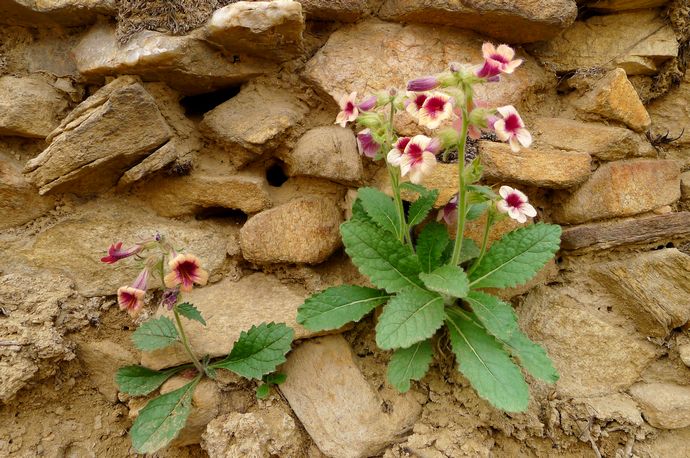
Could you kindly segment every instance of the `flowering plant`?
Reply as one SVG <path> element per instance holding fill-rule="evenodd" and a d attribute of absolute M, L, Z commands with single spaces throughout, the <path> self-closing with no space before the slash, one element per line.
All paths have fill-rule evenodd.
<path fill-rule="evenodd" d="M 130 431 L 134 448 L 141 453 L 152 453 L 171 442 L 184 426 L 191 411 L 193 392 L 203 377 L 216 378 L 216 369 L 226 369 L 244 377 L 264 381 L 257 389 L 257 396 L 264 397 L 269 393 L 270 385 L 283 383 L 285 375 L 273 373 L 278 365 L 284 362 L 295 332 L 283 323 L 264 323 L 242 333 L 226 358 L 214 361 L 208 356 L 199 359 L 192 349 L 181 318 L 196 321 L 206 327 L 206 322 L 201 313 L 192 303 L 182 301 L 182 294 L 192 291 L 194 285 L 206 285 L 209 274 L 202 268 L 199 258 L 191 254 L 178 253 L 171 243 L 159 234 L 152 239 L 138 243 L 127 249 L 122 249 L 122 241 L 110 246 L 107 255 L 100 261 L 111 264 L 126 258 L 133 258 L 141 264 L 142 270 L 131 285 L 120 287 L 117 292 L 117 299 L 120 309 L 135 317 L 143 310 L 146 295 L 155 296 L 157 304 L 171 312 L 174 320 L 164 315 L 144 321 L 132 335 L 132 340 L 137 348 L 143 351 L 153 351 L 173 345 L 182 345 L 191 363 L 158 371 L 139 365 L 122 367 L 117 371 L 116 381 L 121 392 L 136 396 L 150 395 L 172 376 L 180 375 L 189 380 L 184 386 L 150 400 L 139 413 Z M 158 275 L 161 285 L 157 288 L 148 288 L 151 278 Z"/>
<path fill-rule="evenodd" d="M 342 224 L 341 233 L 347 254 L 376 288 L 347 285 L 332 287 L 309 298 L 300 308 L 297 321 L 312 331 L 332 330 L 361 319 L 378 306 L 385 305 L 376 325 L 376 342 L 381 349 L 394 351 L 387 372 L 388 381 L 401 392 L 409 390 L 412 380 L 420 380 L 427 371 L 433 357 L 432 337 L 445 326 L 460 372 L 465 375 L 480 396 L 504 411 L 525 411 L 529 401 L 529 389 L 517 362 L 535 377 L 553 384 L 559 377 L 545 351 L 520 331 L 513 307 L 490 293 L 489 289 L 513 287 L 528 282 L 559 250 L 561 229 L 556 225 L 540 223 L 525 226 L 507 234 L 487 248 L 491 227 L 502 218 L 509 217 L 521 223 L 537 214 L 524 192 L 502 185 L 497 193 L 490 187 L 479 184 L 482 168 L 479 158 L 466 162 L 465 151 L 468 137 L 478 139 L 484 130 L 493 131 L 500 140 L 508 142 L 514 152 L 531 144 L 531 136 L 513 105 L 491 109 L 474 99 L 474 85 L 498 83 L 503 75 L 512 73 L 523 61 L 514 58 L 514 51 L 506 45 L 495 47 L 487 42 L 483 47 L 484 64 L 474 67 L 452 64 L 447 72 L 410 81 L 405 92 L 393 90 L 357 103 L 356 92 L 342 98 L 337 123 L 342 125 L 354 121 L 363 128 L 357 136 L 360 153 L 374 160 L 385 159 L 392 190 L 392 198 L 375 188 L 359 188 L 350 220 Z M 446 162 L 455 148 L 458 153 L 457 169 L 459 185 L 456 195 L 439 211 L 438 221 L 427 221 L 440 193 L 421 186 L 425 176 L 436 166 L 439 154 Z M 395 114 L 405 112 L 434 135 L 398 136 L 393 127 Z M 464 236 L 466 222 L 487 215 L 481 245 Z M 402 194 L 418 196 L 405 212 Z M 454 229 L 454 240 L 445 224 Z"/>

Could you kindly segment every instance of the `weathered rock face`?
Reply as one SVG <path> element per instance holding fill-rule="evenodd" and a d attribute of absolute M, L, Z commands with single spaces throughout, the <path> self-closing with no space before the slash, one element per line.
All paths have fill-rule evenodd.
<path fill-rule="evenodd" d="M 371 8 L 368 0 L 298 0 L 302 5 L 303 13 L 310 19 L 347 22 L 354 22 L 357 20 Z"/>
<path fill-rule="evenodd" d="M 686 201 L 690 201 L 690 171 L 681 174 L 681 196 L 682 200 Z"/>
<path fill-rule="evenodd" d="M 369 384 L 355 363 L 350 347 L 342 336 L 330 336 L 307 341 L 290 353 L 283 368 L 288 380 L 280 386 L 280 390 L 320 450 L 327 455 L 336 458 L 355 458 L 375 455 L 413 424 L 420 412 L 420 407 L 411 392 L 388 400 L 387 409 L 383 408 L 384 400 Z"/>
<path fill-rule="evenodd" d="M 115 381 L 115 375 L 118 368 L 138 363 L 136 357 L 130 352 L 119 344 L 109 340 L 101 340 L 103 341 L 86 342 L 79 345 L 77 349 L 77 356 L 83 363 L 93 384 L 106 399 L 112 403 L 117 402 L 118 387 Z"/>
<path fill-rule="evenodd" d="M 564 197 L 562 205 L 555 208 L 553 215 L 559 223 L 580 223 L 600 219 L 634 215 L 673 203 L 680 198 L 680 172 L 677 162 L 669 160 L 636 159 L 638 160 L 621 161 L 606 163 L 596 170 L 590 179 L 570 195 Z"/>
<path fill-rule="evenodd" d="M 244 258 L 251 262 L 258 263 L 303 263 L 316 264 L 325 260 L 341 245 L 339 226 L 342 221 L 341 211 L 333 200 L 323 197 L 304 197 L 260 213 L 249 219 L 240 232 L 240 241 Z"/>
<path fill-rule="evenodd" d="M 665 135 L 676 140 L 668 145 L 669 153 L 683 163 L 686 169 L 690 164 L 688 151 L 690 147 L 690 130 L 688 126 L 690 118 L 690 73 L 686 73 L 685 77 L 679 86 L 672 89 L 664 96 L 650 103 L 648 110 L 652 120 L 652 132 L 656 135 Z"/>
<path fill-rule="evenodd" d="M 614 11 L 652 8 L 662 6 L 670 0 L 587 0 L 586 5 L 591 8 L 603 11 Z"/>
<path fill-rule="evenodd" d="M 307 64 L 304 73 L 305 77 L 314 82 L 319 89 L 338 101 L 343 94 L 355 91 L 362 95 L 393 87 L 404 87 L 407 81 L 413 78 L 446 70 L 449 61 L 457 60 L 462 63 L 478 64 L 482 62 L 481 47 L 483 39 L 473 33 L 449 28 L 425 25 L 401 25 L 370 20 L 355 25 L 343 27 L 332 34 L 327 42 Z M 526 61 L 516 73 L 499 85 L 485 85 L 476 88 L 476 97 L 486 101 L 490 106 L 521 102 L 525 93 L 531 90 L 538 90 L 549 81 L 547 74 L 527 55 L 518 55 Z"/>
<path fill-rule="evenodd" d="M 60 25 L 69 26 L 75 26 L 93 23 L 99 14 L 114 16 L 116 12 L 115 0 L 6 0 L 0 7 L 0 22 L 4 24 L 20 25 L 30 27 L 56 27 Z"/>
<path fill-rule="evenodd" d="M 446 204 L 457 191 L 458 181 L 457 164 L 438 163 L 423 179 L 422 185 L 430 189 L 439 189 L 439 195 L 435 203 L 435 207 L 440 207 Z M 377 187 L 392 197 L 392 191 L 389 174 L 386 168 L 382 168 L 377 174 L 376 178 Z M 401 194 L 403 199 L 409 201 L 414 201 L 419 196 L 415 193 L 402 190 Z M 405 182 L 409 181 L 409 177 L 405 175 L 400 182 Z"/>
<path fill-rule="evenodd" d="M 515 183 L 552 188 L 567 188 L 584 182 L 591 174 L 591 157 L 588 153 L 575 151 L 569 152 L 529 149 L 522 149 L 517 153 L 513 153 L 509 145 L 501 143 L 482 141 L 479 146 L 481 162 L 484 167 L 484 177 L 492 181 Z"/>
<path fill-rule="evenodd" d="M 637 157 L 652 156 L 656 154 L 654 149 L 650 143 L 640 135 L 628 129 L 591 122 L 584 122 L 561 118 L 538 118 L 529 126 L 534 137 L 536 147 L 542 145 L 569 151 L 584 151 L 601 160 L 608 161 Z"/>
<path fill-rule="evenodd" d="M 76 108 L 52 135 L 51 144 L 37 157 L 28 162 L 24 171 L 30 181 L 40 189 L 40 193 L 67 191 L 79 194 L 88 194 L 105 190 L 113 186 L 125 170 L 151 153 L 171 138 L 172 132 L 152 98 L 141 85 L 131 78 L 123 77 L 104 87 Z"/>
<path fill-rule="evenodd" d="M 47 196 L 39 196 L 36 188 L 26 181 L 19 167 L 14 162 L 0 156 L 0 211 L 3 216 L 0 220 L 0 229 L 20 225 L 32 220 L 52 209 L 54 205 L 54 198 Z"/>
<path fill-rule="evenodd" d="M 68 102 L 64 95 L 42 79 L 35 77 L 18 78 L 11 76 L 1 76 L 0 81 L 0 135 L 9 135 L 25 137 L 45 138 L 58 126 L 68 107 Z"/>
<path fill-rule="evenodd" d="M 586 20 L 577 22 L 554 39 L 534 47 L 534 54 L 546 65 L 559 73 L 594 67 L 607 68 L 619 67 L 624 69 L 628 75 L 652 75 L 657 73 L 660 64 L 669 59 L 676 57 L 678 53 L 678 43 L 671 27 L 661 19 L 656 11 L 644 10 L 613 15 L 596 16 Z"/>
<path fill-rule="evenodd" d="M 577 14 L 577 6 L 573 0 L 520 0 L 507 3 L 494 0 L 473 0 L 460 2 L 449 0 L 436 1 L 430 0 L 386 0 L 379 12 L 381 19 L 409 22 L 417 22 L 441 24 L 461 28 L 468 28 L 509 43 L 524 43 L 550 39 L 572 24 Z"/>
<path fill-rule="evenodd" d="M 631 387 L 630 392 L 641 408 L 645 420 L 655 427 L 663 429 L 673 429 L 684 428 L 690 425 L 690 387 L 664 383 L 640 383 Z"/>

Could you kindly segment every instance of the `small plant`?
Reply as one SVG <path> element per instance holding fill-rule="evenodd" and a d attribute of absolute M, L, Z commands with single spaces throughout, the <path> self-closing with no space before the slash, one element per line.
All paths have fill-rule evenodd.
<path fill-rule="evenodd" d="M 355 93 L 342 97 L 336 123 L 344 126 L 354 121 L 363 128 L 357 135 L 360 153 L 374 160 L 386 159 L 393 198 L 374 188 L 360 188 L 352 209 L 352 218 L 340 226 L 345 249 L 353 262 L 376 288 L 347 285 L 332 287 L 309 298 L 299 309 L 298 322 L 313 331 L 332 330 L 360 320 L 375 308 L 385 304 L 376 327 L 376 345 L 385 350 L 394 350 L 387 372 L 388 381 L 401 392 L 409 390 L 412 380 L 420 380 L 426 373 L 433 356 L 432 337 L 445 326 L 460 370 L 480 395 L 496 407 L 513 413 L 527 409 L 530 391 L 516 362 L 535 377 L 553 384 L 559 377 L 544 349 L 520 331 L 513 307 L 490 293 L 490 289 L 511 287 L 528 282 L 554 255 L 560 244 L 560 226 L 540 223 L 525 226 L 507 234 L 487 248 L 492 225 L 506 216 L 523 223 L 537 213 L 524 193 L 504 185 L 496 193 L 492 188 L 478 184 L 483 170 L 478 158 L 467 164 L 464 157 L 467 137 L 478 139 L 483 130 L 491 130 L 515 152 L 531 144 L 531 136 L 514 106 L 504 106 L 492 109 L 473 99 L 475 84 L 497 84 L 502 74 L 510 74 L 522 63 L 508 46 L 483 45 L 484 63 L 472 68 L 451 63 L 449 72 L 409 81 L 406 93 L 394 90 L 357 102 Z M 439 212 L 438 221 L 425 222 L 440 192 L 420 186 L 425 176 L 436 166 L 438 154 L 446 161 L 453 149 L 458 152 L 458 192 Z M 429 130 L 439 129 L 434 137 L 420 135 L 409 137 L 397 136 L 392 125 L 397 112 L 406 112 Z M 481 246 L 464 237 L 466 221 L 486 217 Z M 405 213 L 401 193 L 418 196 Z M 454 241 L 442 221 L 454 228 Z"/>
<path fill-rule="evenodd" d="M 163 236 L 157 235 L 153 239 L 139 243 L 127 249 L 122 249 L 122 242 L 112 245 L 102 261 L 111 264 L 125 258 L 133 258 L 143 266 L 141 272 L 132 284 L 118 289 L 117 298 L 120 308 L 135 318 L 143 308 L 150 278 L 158 276 L 161 283 L 157 296 L 159 305 L 172 312 L 175 321 L 164 315 L 144 321 L 131 336 L 135 346 L 142 351 L 158 350 L 173 345 L 182 345 L 191 363 L 159 371 L 137 365 L 122 367 L 117 371 L 116 381 L 120 391 L 135 396 L 149 395 L 174 375 L 178 374 L 190 380 L 184 386 L 150 400 L 140 412 L 130 431 L 134 448 L 141 453 L 152 453 L 167 445 L 184 426 L 191 411 L 194 390 L 204 376 L 214 379 L 218 369 L 228 370 L 246 378 L 264 381 L 257 389 L 257 397 L 267 397 L 271 385 L 283 383 L 286 375 L 273 373 L 278 365 L 286 360 L 285 356 L 290 349 L 294 334 L 291 328 L 282 323 L 264 323 L 242 332 L 227 358 L 213 361 L 209 356 L 199 359 L 192 349 L 185 331 L 182 318 L 196 321 L 206 327 L 206 322 L 199 310 L 191 303 L 182 301 L 182 294 L 191 291 L 194 285 L 205 285 L 209 275 L 201 266 L 200 260 L 195 255 L 179 253 Z"/>

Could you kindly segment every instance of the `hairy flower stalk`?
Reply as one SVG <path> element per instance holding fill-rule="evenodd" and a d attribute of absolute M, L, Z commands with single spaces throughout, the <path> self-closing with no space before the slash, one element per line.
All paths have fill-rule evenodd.
<path fill-rule="evenodd" d="M 460 137 L 458 145 L 458 179 L 459 179 L 457 220 L 456 235 L 453 252 L 451 259 L 451 265 L 456 266 L 459 264 L 463 241 L 466 216 L 466 207 L 465 168 L 465 150 L 469 126 L 469 115 L 467 111 L 467 106 L 472 106 L 472 88 L 464 83 L 463 88 L 466 99 L 462 107 L 462 123 Z"/>

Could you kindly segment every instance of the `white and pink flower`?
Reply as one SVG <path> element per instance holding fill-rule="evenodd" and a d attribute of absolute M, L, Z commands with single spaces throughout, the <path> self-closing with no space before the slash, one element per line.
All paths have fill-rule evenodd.
<path fill-rule="evenodd" d="M 205 270 L 201 268 L 201 263 L 198 257 L 191 254 L 178 254 L 168 262 L 171 270 L 164 278 L 164 283 L 167 288 L 173 288 L 179 284 L 181 292 L 188 292 L 192 290 L 194 284 L 203 286 L 207 283 L 209 275 Z"/>
<path fill-rule="evenodd" d="M 495 121 L 493 125 L 496 134 L 501 141 L 507 141 L 510 145 L 513 152 L 518 152 L 521 145 L 526 148 L 530 146 L 532 142 L 532 137 L 528 130 L 524 127 L 524 123 L 517 111 L 512 105 L 497 107 L 497 111 L 501 114 L 502 118 Z"/>
<path fill-rule="evenodd" d="M 499 211 L 503 213 L 507 213 L 509 217 L 521 223 L 525 223 L 528 217 L 535 217 L 537 213 L 534 207 L 528 203 L 528 198 L 525 194 L 518 190 L 507 186 L 502 186 L 498 192 L 503 199 L 497 202 L 496 206 Z"/>
<path fill-rule="evenodd" d="M 436 129 L 445 120 L 451 118 L 453 111 L 453 106 L 451 97 L 441 92 L 434 92 L 428 95 L 419 109 L 417 115 L 419 124 L 430 129 Z"/>
<path fill-rule="evenodd" d="M 442 220 L 449 226 L 454 224 L 457 220 L 458 194 L 455 194 L 445 206 L 439 210 L 437 217 L 437 222 Z"/>
<path fill-rule="evenodd" d="M 419 184 L 422 182 L 424 175 L 428 174 L 436 165 L 436 159 L 435 155 L 440 147 L 440 142 L 436 140 L 423 135 L 418 135 L 411 138 L 403 137 L 398 140 L 391 151 L 387 154 L 387 159 L 390 164 L 400 167 L 402 177 L 408 174 L 412 183 Z"/>
<path fill-rule="evenodd" d="M 419 111 L 426 100 L 428 96 L 428 94 L 422 92 L 420 93 L 409 91 L 407 93 L 407 98 L 405 102 L 405 108 L 406 112 L 417 119 Z"/>
<path fill-rule="evenodd" d="M 130 316 L 134 317 L 138 315 L 144 304 L 143 300 L 146 293 L 149 271 L 145 267 L 135 280 L 131 286 L 126 286 L 120 287 L 117 291 L 117 297 L 119 308 L 127 312 Z"/>
<path fill-rule="evenodd" d="M 339 104 L 341 109 L 336 118 L 335 124 L 339 124 L 343 127 L 346 127 L 347 123 L 355 121 L 359 114 L 359 110 L 356 104 L 357 93 L 353 92 L 348 95 L 344 95 L 340 100 Z"/>
<path fill-rule="evenodd" d="M 361 154 L 372 159 L 376 158 L 377 155 L 381 149 L 381 144 L 377 143 L 371 132 L 371 130 L 367 128 L 359 132 L 356 137 L 359 151 Z"/>
<path fill-rule="evenodd" d="M 522 64 L 523 59 L 514 59 L 515 51 L 505 44 L 500 45 L 496 48 L 493 44 L 487 42 L 482 45 L 483 56 L 485 60 L 483 66 L 475 74 L 482 78 L 493 79 L 502 73 L 511 74 L 516 68 Z"/>

